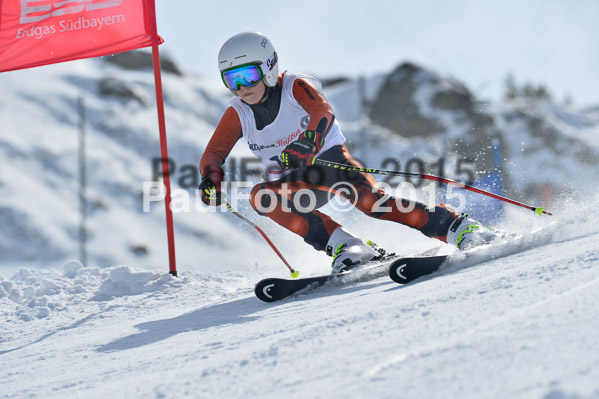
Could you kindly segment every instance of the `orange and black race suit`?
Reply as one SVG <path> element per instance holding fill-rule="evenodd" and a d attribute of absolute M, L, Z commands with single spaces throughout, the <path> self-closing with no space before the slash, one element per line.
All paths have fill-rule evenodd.
<path fill-rule="evenodd" d="M 328 216 L 318 210 L 336 194 L 342 195 L 359 210 L 373 218 L 392 221 L 417 229 L 427 236 L 445 241 L 449 227 L 458 214 L 444 204 L 439 204 L 432 209 L 416 201 L 411 208 L 409 201 L 386 195 L 369 173 L 348 171 L 317 165 L 313 165 L 305 169 L 293 171 L 279 180 L 257 184 L 251 191 L 250 200 L 252 207 L 260 214 L 268 217 L 280 225 L 303 237 L 304 241 L 318 250 L 324 250 L 332 232 L 341 225 Z M 221 166 L 235 143 L 242 136 L 241 125 L 236 112 L 233 108 L 228 108 L 224 114 L 201 159 L 200 170 L 204 176 L 211 166 Z M 333 114 L 327 100 L 306 81 L 299 79 L 293 85 L 293 96 L 311 117 L 307 130 L 321 131 L 324 135 L 334 120 Z M 269 118 L 275 120 L 280 102 L 280 86 L 268 89 L 267 99 L 263 103 L 251 106 L 255 116 L 257 126 L 268 124 Z M 345 145 L 336 145 L 318 155 L 318 158 L 339 163 L 362 167 L 349 153 Z M 332 188 L 344 186 L 351 189 L 340 192 L 332 192 Z M 307 195 L 303 190 L 309 190 L 313 195 Z"/>
<path fill-rule="evenodd" d="M 260 214 L 267 216 L 282 226 L 302 236 L 306 242 L 318 250 L 324 250 L 331 234 L 340 225 L 329 216 L 317 210 L 330 200 L 333 195 L 341 195 L 353 204 L 356 208 L 372 218 L 397 222 L 417 229 L 427 236 L 437 238 L 444 241 L 450 225 L 458 214 L 443 204 L 437 205 L 433 210 L 419 202 L 414 202 L 386 195 L 370 174 L 331 168 L 326 166 L 314 165 L 302 170 L 297 170 L 277 181 L 258 184 L 252 189 L 250 199 L 253 208 Z M 352 158 L 344 145 L 333 147 L 322 154 L 319 158 L 339 163 L 362 167 L 359 163 Z M 303 190 L 310 190 L 314 195 L 309 195 Z"/>

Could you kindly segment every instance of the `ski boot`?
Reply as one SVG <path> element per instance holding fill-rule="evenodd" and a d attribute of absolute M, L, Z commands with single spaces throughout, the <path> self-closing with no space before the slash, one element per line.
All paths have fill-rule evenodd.
<path fill-rule="evenodd" d="M 366 244 L 360 239 L 339 226 L 330 237 L 326 247 L 326 252 L 329 256 L 333 256 L 332 269 L 331 274 L 335 274 L 348 269 L 357 265 L 362 264 L 381 256 L 381 252 Z"/>
<path fill-rule="evenodd" d="M 458 249 L 463 250 L 490 243 L 503 235 L 502 232 L 492 228 L 484 226 L 479 222 L 470 218 L 469 219 L 467 214 L 462 213 L 451 225 L 447 234 L 447 242 L 452 245 L 455 245 Z"/>

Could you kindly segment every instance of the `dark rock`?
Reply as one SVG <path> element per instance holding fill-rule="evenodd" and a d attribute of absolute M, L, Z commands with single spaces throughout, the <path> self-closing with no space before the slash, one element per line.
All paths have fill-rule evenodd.
<path fill-rule="evenodd" d="M 147 246 L 140 244 L 136 245 L 132 245 L 130 248 L 131 252 L 132 252 L 137 256 L 144 256 L 148 255 L 149 251 L 147 247 Z"/>
<path fill-rule="evenodd" d="M 350 79 L 346 77 L 336 77 L 332 78 L 326 78 L 318 79 L 321 81 L 323 89 L 324 88 L 329 88 L 336 85 L 350 81 L 352 79 Z"/>
<path fill-rule="evenodd" d="M 456 128 L 463 131 L 460 140 L 452 143 L 452 149 L 462 155 L 476 160 L 477 170 L 484 173 L 492 170 L 494 166 L 491 148 L 493 139 L 499 137 L 499 133 L 495 125 L 493 117 L 481 110 L 481 107 L 472 94 L 464 85 L 452 79 L 443 78 L 433 72 L 411 63 L 403 63 L 392 72 L 382 86 L 373 104 L 370 117 L 373 122 L 407 138 L 426 138 L 439 137 L 444 138 L 450 127 L 455 132 Z M 443 123 L 439 118 L 443 117 Z"/>
<path fill-rule="evenodd" d="M 372 121 L 393 131 L 404 137 L 427 137 L 446 132 L 445 128 L 436 119 L 425 116 L 421 111 L 419 106 L 414 97 L 416 90 L 420 84 L 426 82 L 432 84 L 436 83 L 437 78 L 412 63 L 404 63 L 389 75 L 373 103 L 370 117 Z"/>
<path fill-rule="evenodd" d="M 134 50 L 132 51 L 120 53 L 102 58 L 107 62 L 108 62 L 129 70 L 137 70 L 152 69 L 153 65 L 152 54 L 145 51 Z M 183 74 L 173 60 L 162 54 L 160 58 L 161 70 L 164 72 L 182 76 Z"/>
<path fill-rule="evenodd" d="M 465 87 L 456 86 L 451 89 L 447 89 L 441 90 L 435 93 L 430 104 L 437 108 L 452 111 L 471 111 L 473 104 L 472 96 L 470 93 Z"/>
<path fill-rule="evenodd" d="M 145 100 L 141 96 L 137 94 L 132 86 L 128 83 L 119 79 L 111 77 L 107 77 L 101 79 L 98 83 L 98 90 L 102 96 L 116 97 L 125 100 L 132 100 L 136 101 L 145 106 L 146 104 Z"/>

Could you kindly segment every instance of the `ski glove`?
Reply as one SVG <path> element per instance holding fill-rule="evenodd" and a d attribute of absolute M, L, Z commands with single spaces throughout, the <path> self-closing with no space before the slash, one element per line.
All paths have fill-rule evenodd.
<path fill-rule="evenodd" d="M 315 155 L 321 150 L 325 142 L 324 138 L 320 133 L 310 130 L 306 130 L 301 134 L 297 140 L 289 144 L 281 154 L 280 159 L 281 166 L 284 168 L 302 169 L 313 164 Z"/>
<path fill-rule="evenodd" d="M 220 206 L 223 199 L 224 201 L 225 194 L 221 192 L 221 184 L 224 178 L 224 172 L 219 166 L 210 166 L 207 174 L 203 178 L 199 186 L 200 193 L 202 202 L 209 206 Z"/>

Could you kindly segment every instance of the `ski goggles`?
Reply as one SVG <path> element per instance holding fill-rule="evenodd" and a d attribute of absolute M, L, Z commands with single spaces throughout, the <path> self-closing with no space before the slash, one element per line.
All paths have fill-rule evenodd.
<path fill-rule="evenodd" d="M 222 72 L 222 78 L 225 85 L 228 89 L 236 91 L 239 90 L 240 86 L 253 87 L 264 77 L 261 68 L 256 64 L 247 64 L 245 65 L 239 66 Z"/>
<path fill-rule="evenodd" d="M 256 63 L 245 64 L 222 71 L 221 75 L 224 85 L 231 90 L 237 91 L 241 86 L 252 87 L 259 83 L 264 76 L 264 71 L 269 72 L 273 69 L 277 62 L 277 55 L 275 51 L 265 62 L 260 65 Z"/>

